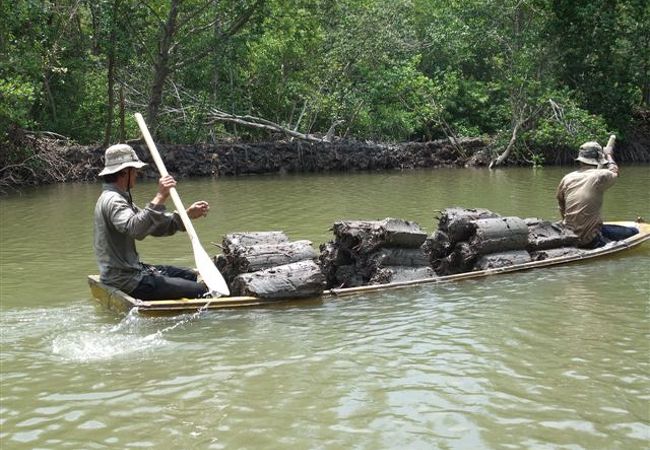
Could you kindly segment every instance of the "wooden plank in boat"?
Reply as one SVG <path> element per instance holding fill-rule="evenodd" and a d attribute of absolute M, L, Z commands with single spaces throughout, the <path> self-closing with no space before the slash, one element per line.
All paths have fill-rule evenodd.
<path fill-rule="evenodd" d="M 343 296 L 360 293 L 386 290 L 426 284 L 437 284 L 485 277 L 493 275 L 520 271 L 587 260 L 617 253 L 633 248 L 650 239 L 650 224 L 631 222 L 607 222 L 611 224 L 630 226 L 639 229 L 639 233 L 623 241 L 619 241 L 578 255 L 565 256 L 504 267 L 433 278 L 377 285 L 325 290 L 322 297 Z M 125 313 L 136 307 L 140 314 L 171 314 L 195 311 L 207 305 L 207 309 L 239 308 L 244 307 L 276 305 L 289 302 L 295 303 L 310 300 L 304 299 L 271 300 L 254 297 L 223 297 L 215 299 L 190 299 L 147 301 L 136 299 L 120 290 L 101 283 L 98 275 L 88 275 L 88 281 L 94 298 L 105 307 L 116 312 Z"/>

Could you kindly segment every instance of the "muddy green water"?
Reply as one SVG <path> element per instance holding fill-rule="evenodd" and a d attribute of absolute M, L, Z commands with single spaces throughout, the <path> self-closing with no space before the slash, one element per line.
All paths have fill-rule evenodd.
<path fill-rule="evenodd" d="M 95 305 L 90 297 L 85 275 L 96 272 L 92 251 L 92 212 L 100 184 L 77 184 L 39 188 L 0 199 L 0 326 L 1 338 L 0 449 L 246 449 L 507 449 L 642 449 L 650 447 L 650 244 L 622 257 L 435 287 L 428 286 L 271 308 L 210 312 L 197 317 L 143 318 L 117 315 Z M 329 226 L 337 219 L 378 219 L 390 216 L 414 220 L 429 232 L 433 231 L 435 210 L 454 205 L 485 207 L 505 215 L 557 218 L 554 189 L 567 168 L 488 170 L 471 169 L 182 181 L 178 188 L 184 202 L 206 198 L 212 205 L 210 216 L 194 224 L 209 253 L 226 232 L 284 230 L 292 239 L 311 239 L 316 246 L 330 238 Z M 606 194 L 605 217 L 624 221 L 641 215 L 650 220 L 650 171 L 648 166 L 624 167 L 619 183 Z M 187 235 L 147 239 L 137 247 L 146 262 L 191 265 L 193 260 Z M 136 202 L 141 205 L 153 196 L 155 184 L 142 181 L 134 191 Z"/>

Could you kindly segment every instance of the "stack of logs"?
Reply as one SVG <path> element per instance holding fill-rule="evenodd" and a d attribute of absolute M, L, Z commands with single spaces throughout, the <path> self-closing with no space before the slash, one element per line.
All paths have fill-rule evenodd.
<path fill-rule="evenodd" d="M 223 275 L 235 296 L 247 295 L 265 298 L 292 298 L 318 296 L 326 288 L 339 288 L 427 279 L 472 271 L 492 269 L 562 256 L 577 255 L 584 251 L 576 248 L 577 235 L 559 224 L 539 219 L 524 219 L 517 217 L 503 217 L 489 210 L 454 207 L 440 211 L 437 230 L 429 237 L 416 223 L 400 219 L 388 218 L 376 221 L 353 220 L 335 222 L 332 228 L 334 239 L 320 246 L 320 255 L 316 254 L 309 240 L 291 241 L 282 231 L 235 233 L 226 235 L 223 240 L 223 253 L 215 258 L 215 263 Z"/>
<path fill-rule="evenodd" d="M 379 284 L 429 278 L 435 275 L 422 248 L 427 235 L 416 223 L 399 219 L 387 218 L 380 221 L 338 221 L 333 226 L 334 240 L 320 246 L 321 253 L 319 260 L 328 288 L 353 287 L 370 284 Z"/>
<path fill-rule="evenodd" d="M 524 219 L 517 217 L 504 217 L 485 209 L 456 208 L 443 209 L 439 218 L 438 229 L 426 241 L 423 247 L 437 275 L 444 276 L 476 270 L 483 270 L 496 268 L 559 256 L 578 254 L 582 251 L 576 248 L 577 237 L 574 233 L 559 224 L 539 219 Z"/>
<path fill-rule="evenodd" d="M 224 252 L 215 258 L 215 263 L 229 285 L 232 295 L 253 296 L 264 298 L 294 298 L 316 296 L 320 295 L 324 289 L 324 277 L 315 261 L 317 256 L 309 241 L 305 240 L 291 241 L 282 231 L 269 231 L 267 232 L 250 232 L 229 234 L 224 237 L 222 247 Z"/>

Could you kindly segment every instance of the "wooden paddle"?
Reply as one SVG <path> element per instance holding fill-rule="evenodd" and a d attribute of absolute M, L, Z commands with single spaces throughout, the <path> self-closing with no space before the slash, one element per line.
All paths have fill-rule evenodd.
<path fill-rule="evenodd" d="M 186 229 L 187 234 L 190 238 L 194 254 L 196 266 L 198 271 L 209 290 L 212 296 L 226 296 L 230 295 L 229 289 L 224 279 L 207 253 L 201 245 L 195 230 L 176 189 L 171 187 L 170 195 Z M 144 120 L 140 113 L 136 113 L 135 117 L 141 131 L 160 174 L 164 176 L 169 174 L 156 147 L 151 136 Z"/>
<path fill-rule="evenodd" d="M 616 140 L 616 135 L 612 134 L 609 138 L 608 142 L 605 148 L 604 149 L 604 154 L 607 155 L 608 151 L 611 156 L 613 154 L 615 142 Z"/>

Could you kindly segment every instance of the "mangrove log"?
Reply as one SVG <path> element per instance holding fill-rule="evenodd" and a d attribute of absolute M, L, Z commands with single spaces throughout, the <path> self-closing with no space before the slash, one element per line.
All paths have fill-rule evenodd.
<path fill-rule="evenodd" d="M 370 253 L 382 247 L 420 248 L 427 236 L 416 223 L 400 219 L 387 218 L 380 221 L 339 221 L 334 224 L 332 230 L 339 245 L 360 254 Z"/>
<path fill-rule="evenodd" d="M 269 231 L 267 232 L 241 232 L 228 234 L 224 237 L 223 242 L 224 251 L 231 253 L 234 253 L 239 247 L 247 247 L 257 245 L 269 244 L 269 245 L 286 243 L 290 241 L 283 231 Z"/>
<path fill-rule="evenodd" d="M 226 255 L 230 263 L 238 273 L 252 272 L 277 266 L 310 259 L 314 259 L 318 256 L 311 245 L 311 241 L 305 240 L 296 241 L 276 244 L 267 244 L 253 245 L 245 247 L 236 247 L 234 253 Z"/>
<path fill-rule="evenodd" d="M 438 230 L 442 231 L 446 233 L 453 247 L 453 245 L 459 242 L 468 240 L 475 233 L 475 226 L 474 221 L 481 219 L 496 218 L 501 217 L 489 210 L 481 208 L 472 208 L 452 207 L 441 210 L 441 216 L 439 217 Z"/>
<path fill-rule="evenodd" d="M 480 219 L 473 221 L 475 228 L 474 236 L 469 241 L 472 248 L 479 254 L 487 254 L 492 253 L 526 249 L 528 242 L 528 227 L 523 219 L 516 217 L 503 217 L 499 218 Z"/>
<path fill-rule="evenodd" d="M 429 237 L 425 241 L 422 247 L 424 253 L 428 256 L 430 261 L 432 261 L 443 258 L 449 255 L 453 249 L 453 246 L 447 234 L 443 231 L 437 230 Z"/>
<path fill-rule="evenodd" d="M 475 262 L 474 270 L 482 270 L 498 268 L 531 262 L 531 256 L 526 250 L 516 250 L 514 251 L 501 252 L 483 255 Z"/>
<path fill-rule="evenodd" d="M 456 274 L 466 272 L 472 270 L 475 262 L 479 255 L 468 242 L 461 242 L 456 244 L 453 250 L 448 257 L 433 261 L 432 265 L 436 273 L 441 276 Z"/>
<path fill-rule="evenodd" d="M 351 264 L 347 265 L 342 265 L 335 268 L 334 284 L 328 285 L 329 288 L 336 287 L 342 288 L 345 287 L 354 287 L 361 286 L 365 284 L 364 275 L 358 272 L 357 266 Z"/>
<path fill-rule="evenodd" d="M 561 247 L 552 249 L 542 250 L 531 252 L 531 259 L 534 261 L 540 261 L 557 257 L 576 256 L 583 254 L 586 251 L 573 247 Z"/>
<path fill-rule="evenodd" d="M 308 260 L 282 265 L 251 273 L 239 274 L 233 281 L 231 288 L 235 295 L 253 296 L 270 299 L 315 297 L 321 295 L 325 287 L 325 279 L 318 266 L 314 261 Z"/>
<path fill-rule="evenodd" d="M 427 266 L 423 267 L 391 266 L 386 266 L 376 270 L 373 276 L 369 279 L 369 284 L 385 284 L 393 282 L 398 282 L 411 281 L 432 278 L 437 276 L 432 268 Z"/>
<path fill-rule="evenodd" d="M 561 247 L 568 247 L 577 246 L 578 240 L 578 236 L 571 230 L 562 224 L 539 219 L 525 219 L 528 229 L 529 234 L 527 247 L 529 251 L 533 251 L 544 250 Z"/>
<path fill-rule="evenodd" d="M 415 267 L 428 266 L 429 263 L 427 257 L 421 248 L 411 249 L 413 248 L 383 248 L 371 254 L 363 261 L 363 265 L 373 272 L 379 268 L 389 266 L 396 266 Z"/>

